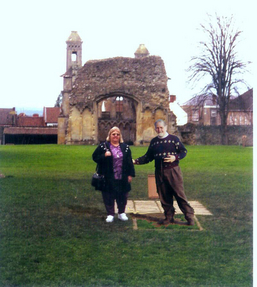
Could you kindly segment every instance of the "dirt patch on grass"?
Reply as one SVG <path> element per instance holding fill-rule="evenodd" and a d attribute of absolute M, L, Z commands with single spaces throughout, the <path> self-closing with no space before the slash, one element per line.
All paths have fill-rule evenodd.
<path fill-rule="evenodd" d="M 67 207 L 69 211 L 73 214 L 89 216 L 100 217 L 102 216 L 102 211 L 96 208 L 83 206 L 81 205 L 68 205 Z"/>
<path fill-rule="evenodd" d="M 192 225 L 194 226 L 189 226 L 186 221 L 182 215 L 177 215 L 174 219 L 174 223 L 163 224 L 159 224 L 160 219 L 164 219 L 163 214 L 131 214 L 133 222 L 134 222 L 134 229 L 182 229 L 199 230 L 199 228 L 197 224 Z"/>

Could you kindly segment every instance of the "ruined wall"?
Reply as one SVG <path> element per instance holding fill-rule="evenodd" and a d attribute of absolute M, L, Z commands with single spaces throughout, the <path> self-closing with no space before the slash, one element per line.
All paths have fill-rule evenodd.
<path fill-rule="evenodd" d="M 167 87 L 167 78 L 164 64 L 161 58 L 156 56 L 151 56 L 137 59 L 131 58 L 125 58 L 121 57 L 101 60 L 88 61 L 80 70 L 72 90 L 70 98 L 70 104 L 79 106 L 81 108 L 88 106 L 92 109 L 92 102 L 100 96 L 107 95 L 114 93 L 119 93 L 132 95 L 142 101 L 143 109 L 148 106 L 156 107 L 157 103 L 162 106 L 167 106 L 169 93 Z"/>
<path fill-rule="evenodd" d="M 187 124 L 187 125 L 179 127 L 178 132 L 179 130 L 181 140 L 184 144 L 195 145 L 221 145 L 221 131 L 220 126 L 205 126 L 201 125 Z M 243 140 L 243 136 L 246 136 L 245 141 L 246 146 L 253 146 L 253 126 L 227 126 L 228 136 L 228 145 L 242 145 Z"/>
<path fill-rule="evenodd" d="M 94 135 L 94 116 L 88 108 L 85 108 L 82 112 L 77 109 L 76 106 L 73 106 L 70 111 L 70 114 L 67 126 L 67 130 L 66 141 L 69 144 L 82 144 L 86 143 L 88 144 L 92 144 L 95 142 L 91 139 Z"/>
<path fill-rule="evenodd" d="M 142 144 L 148 142 L 155 135 L 154 126 L 155 119 L 163 118 L 169 124 L 169 119 L 168 115 L 169 111 L 169 93 L 167 85 L 167 77 L 163 61 L 160 57 L 152 56 L 139 58 L 125 58 L 121 57 L 101 60 L 88 61 L 78 72 L 71 91 L 68 98 L 66 96 L 66 104 L 69 99 L 69 115 L 66 132 L 66 144 L 79 144 L 98 143 L 98 118 L 102 117 L 101 106 L 103 100 L 107 100 L 107 108 L 108 106 L 108 98 L 121 96 L 127 101 L 124 101 L 124 114 L 132 101 L 135 112 L 130 111 L 126 118 L 133 117 L 133 112 L 136 123 L 135 127 L 136 131 L 134 144 Z M 114 112 L 111 108 L 109 112 L 111 117 L 116 117 Z M 124 129 L 126 129 L 126 123 L 124 123 Z"/>

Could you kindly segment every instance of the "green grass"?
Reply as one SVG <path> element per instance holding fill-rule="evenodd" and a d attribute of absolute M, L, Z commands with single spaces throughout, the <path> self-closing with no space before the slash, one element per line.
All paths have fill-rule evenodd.
<path fill-rule="evenodd" d="M 92 189 L 90 181 L 96 165 L 90 157 L 96 146 L 72 146 L 43 145 L 39 146 L 0 146 L 0 173 L 4 174 L 6 178 L 0 178 L 0 226 L 1 230 L 0 247 L 0 286 L 44 287 L 49 286 L 171 286 L 252 286 L 252 229 L 253 149 L 236 146 L 187 146 L 188 154 L 181 162 L 185 188 L 188 199 L 200 201 L 206 208 L 212 212 L 214 216 L 197 216 L 204 231 L 194 231 L 182 228 L 158 230 L 145 227 L 134 231 L 131 216 L 128 222 L 105 223 L 105 211 L 100 193 Z M 154 165 L 151 163 L 144 166 L 136 166 L 136 177 L 133 181 L 129 199 L 147 199 L 147 174 L 154 174 Z M 134 158 L 144 154 L 146 147 L 131 147 Z"/>

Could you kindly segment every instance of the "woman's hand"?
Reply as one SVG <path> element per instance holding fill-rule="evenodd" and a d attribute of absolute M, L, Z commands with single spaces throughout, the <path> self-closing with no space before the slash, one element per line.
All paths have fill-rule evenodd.
<path fill-rule="evenodd" d="M 128 176 L 128 182 L 131 183 L 132 181 L 132 176 Z"/>
<path fill-rule="evenodd" d="M 111 156 L 111 152 L 110 151 L 106 151 L 105 153 L 105 157 Z"/>

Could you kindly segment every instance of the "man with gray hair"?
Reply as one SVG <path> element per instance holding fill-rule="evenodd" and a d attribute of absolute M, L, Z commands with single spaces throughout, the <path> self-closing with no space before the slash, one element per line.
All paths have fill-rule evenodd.
<path fill-rule="evenodd" d="M 177 136 L 168 134 L 167 131 L 167 126 L 163 120 L 160 119 L 155 122 L 155 130 L 158 135 L 151 140 L 149 147 L 145 155 L 134 160 L 133 161 L 134 164 L 146 164 L 154 160 L 155 160 L 155 175 L 157 190 L 164 212 L 165 218 L 158 223 L 161 224 L 168 224 L 174 222 L 175 209 L 173 205 L 173 197 L 175 197 L 179 207 L 184 215 L 188 225 L 194 225 L 194 210 L 190 205 L 187 200 L 184 190 L 182 173 L 178 162 L 185 157 L 188 152 Z"/>

